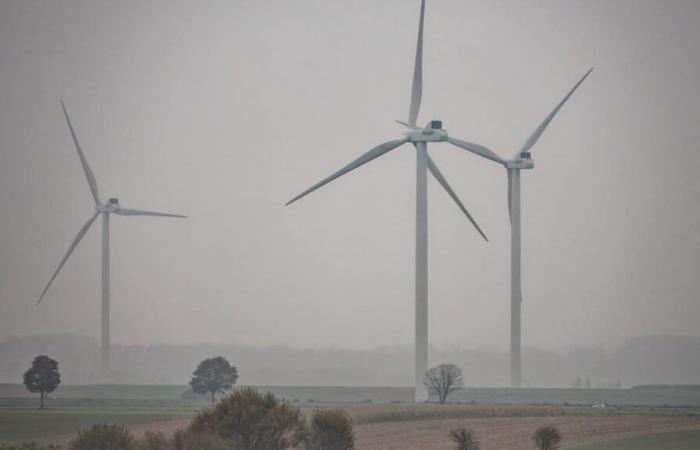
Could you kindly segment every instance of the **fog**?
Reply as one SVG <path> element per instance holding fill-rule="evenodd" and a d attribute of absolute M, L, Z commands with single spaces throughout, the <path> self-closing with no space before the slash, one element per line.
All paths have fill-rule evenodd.
<path fill-rule="evenodd" d="M 401 147 L 286 208 L 284 202 L 379 143 L 399 137 L 404 130 L 392 121 L 407 116 L 419 1 L 144 1 L 14 1 L 0 2 L 0 337 L 55 333 L 99 336 L 100 228 L 95 226 L 77 249 L 39 307 L 34 303 L 78 230 L 93 212 L 92 200 L 58 102 L 64 100 L 104 198 L 118 197 L 123 206 L 188 214 L 186 221 L 144 217 L 112 218 L 112 338 L 118 344 L 188 344 L 204 342 L 225 345 L 365 349 L 413 342 L 415 155 L 411 146 Z M 426 11 L 423 102 L 419 122 L 440 118 L 451 136 L 482 143 L 504 156 L 511 155 L 579 77 L 592 65 L 595 70 L 556 118 L 532 152 L 536 169 L 523 173 L 523 342 L 526 347 L 561 350 L 579 347 L 614 349 L 630 337 L 642 335 L 699 335 L 700 181 L 695 173 L 699 163 L 700 3 L 691 1 L 485 1 L 429 0 Z M 485 244 L 434 180 L 429 181 L 430 345 L 506 350 L 509 340 L 509 232 L 504 171 L 498 166 L 445 143 L 430 146 L 430 154 L 491 240 Z"/>

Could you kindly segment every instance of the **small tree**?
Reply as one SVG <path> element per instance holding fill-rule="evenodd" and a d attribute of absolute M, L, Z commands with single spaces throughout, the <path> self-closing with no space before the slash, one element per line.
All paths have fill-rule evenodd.
<path fill-rule="evenodd" d="M 449 436 L 452 441 L 456 444 L 455 450 L 479 450 L 480 446 L 475 434 L 471 431 L 464 428 L 460 428 L 451 430 Z"/>
<path fill-rule="evenodd" d="M 451 364 L 441 364 L 426 371 L 425 377 L 423 382 L 429 392 L 437 396 L 440 404 L 444 404 L 451 393 L 464 387 L 461 369 L 455 365 Z"/>
<path fill-rule="evenodd" d="M 559 445 L 562 439 L 561 435 L 557 428 L 553 426 L 543 426 L 536 430 L 533 436 L 533 440 L 538 450 L 555 450 L 559 448 Z"/>
<path fill-rule="evenodd" d="M 194 392 L 203 395 L 210 393 L 211 397 L 211 403 L 213 406 L 217 394 L 224 392 L 232 388 L 236 382 L 238 377 L 237 368 L 233 366 L 223 357 L 219 356 L 212 358 L 206 359 L 199 364 L 194 372 L 189 384 Z"/>
<path fill-rule="evenodd" d="M 315 410 L 311 418 L 310 431 L 306 449 L 309 450 L 352 450 L 354 447 L 354 437 L 352 421 L 347 412 L 341 409 L 329 409 L 325 410 Z"/>
<path fill-rule="evenodd" d="M 27 390 L 31 392 L 40 394 L 40 409 L 44 409 L 44 402 L 46 394 L 54 391 L 60 383 L 60 374 L 58 370 L 58 363 L 54 360 L 45 355 L 41 355 L 34 358 L 31 368 L 24 373 L 23 382 Z"/>

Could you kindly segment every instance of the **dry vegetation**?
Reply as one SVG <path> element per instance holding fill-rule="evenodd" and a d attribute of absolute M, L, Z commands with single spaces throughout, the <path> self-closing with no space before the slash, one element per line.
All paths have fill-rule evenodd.
<path fill-rule="evenodd" d="M 342 407 L 350 413 L 355 423 L 356 449 L 361 450 L 410 450 L 419 449 L 452 450 L 455 446 L 449 439 L 450 430 L 463 427 L 474 431 L 481 444 L 481 450 L 519 450 L 532 447 L 531 436 L 536 429 L 544 425 L 555 425 L 563 434 L 562 448 L 580 444 L 598 442 L 616 438 L 658 432 L 700 428 L 700 418 L 694 417 L 651 415 L 578 415 L 576 410 L 566 408 L 537 406 L 509 406 L 409 404 L 347 404 L 343 405 L 324 405 L 324 407 Z M 158 430 L 168 435 L 189 424 L 190 419 L 184 418 L 130 426 L 131 430 L 139 437 L 149 430 Z M 62 435 L 50 440 L 55 443 L 66 444 L 74 435 Z M 314 409 L 304 408 L 307 413 Z"/>
<path fill-rule="evenodd" d="M 563 417 L 512 417 L 440 419 L 404 422 L 390 422 L 360 425 L 356 427 L 357 449 L 410 450 L 417 449 L 452 450 L 455 446 L 449 439 L 448 434 L 451 429 L 463 427 L 474 431 L 481 444 L 481 450 L 519 450 L 532 447 L 531 436 L 536 429 L 545 425 L 555 425 L 563 435 L 562 447 L 648 433 L 693 428 L 700 428 L 700 420 L 695 418 L 652 416 L 565 416 Z"/>
<path fill-rule="evenodd" d="M 531 436 L 536 429 L 545 425 L 555 425 L 563 435 L 562 447 L 603 441 L 615 438 L 658 432 L 700 428 L 700 418 L 695 417 L 632 415 L 601 416 L 577 415 L 573 411 L 562 408 L 533 406 L 529 407 L 448 405 L 444 406 L 425 404 L 418 405 L 400 404 L 344 405 L 345 409 L 352 415 L 355 421 L 356 449 L 361 450 L 414 450 L 419 449 L 452 450 L 455 446 L 449 439 L 450 430 L 463 427 L 474 431 L 481 444 L 481 450 L 521 450 L 532 446 Z M 156 429 L 168 434 L 187 424 L 188 420 L 177 420 L 141 425 L 132 428 L 137 435 L 142 435 L 146 430 Z"/>

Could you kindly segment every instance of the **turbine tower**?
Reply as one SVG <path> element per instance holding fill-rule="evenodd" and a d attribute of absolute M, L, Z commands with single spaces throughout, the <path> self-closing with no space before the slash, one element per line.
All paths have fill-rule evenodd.
<path fill-rule="evenodd" d="M 405 133 L 403 138 L 386 142 L 375 147 L 334 173 L 290 200 L 287 205 L 292 203 L 330 182 L 367 163 L 409 142 L 416 148 L 417 154 L 416 175 L 415 284 L 415 401 L 425 401 L 429 397 L 422 382 L 428 367 L 428 257 L 427 186 L 427 172 L 429 171 L 446 191 L 484 239 L 486 237 L 455 193 L 435 163 L 428 154 L 427 145 L 431 142 L 451 142 L 475 152 L 489 151 L 475 144 L 450 138 L 439 120 L 430 121 L 425 128 L 417 127 L 417 120 L 422 98 L 422 73 L 423 29 L 425 10 L 425 0 L 422 0 L 421 5 L 414 70 L 408 118 L 408 122 L 396 121 L 412 130 Z"/>
<path fill-rule="evenodd" d="M 507 171 L 508 189 L 508 206 L 511 228 L 511 326 L 510 381 L 511 387 L 521 387 L 522 382 L 521 361 L 521 305 L 522 299 L 521 280 L 521 204 L 520 171 L 534 169 L 534 163 L 531 157 L 530 150 L 537 142 L 549 124 L 562 107 L 593 70 L 591 67 L 565 96 L 528 138 L 520 150 L 510 159 L 503 159 L 490 150 L 484 147 L 479 151 L 462 145 L 458 141 L 453 143 L 483 157 L 503 165 Z"/>
<path fill-rule="evenodd" d="M 110 229 L 110 213 L 125 216 L 156 216 L 182 218 L 187 216 L 148 211 L 122 208 L 116 198 L 110 198 L 107 203 L 102 203 L 100 199 L 96 180 L 83 152 L 76 135 L 63 102 L 61 101 L 63 112 L 74 143 L 95 204 L 95 212 L 82 227 L 68 249 L 55 272 L 54 272 L 38 300 L 37 305 L 42 301 L 49 288 L 66 262 L 98 216 L 102 214 L 102 251 L 101 306 L 101 355 L 100 378 L 102 382 L 107 381 L 110 369 L 110 265 L 110 259 L 109 255 L 110 249 L 109 235 Z"/>

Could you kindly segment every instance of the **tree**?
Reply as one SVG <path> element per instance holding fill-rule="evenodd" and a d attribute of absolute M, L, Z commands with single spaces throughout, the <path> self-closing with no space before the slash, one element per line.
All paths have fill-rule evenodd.
<path fill-rule="evenodd" d="M 423 383 L 431 393 L 437 396 L 440 404 L 444 404 L 451 393 L 464 387 L 461 369 L 453 364 L 441 364 L 426 371 Z"/>
<path fill-rule="evenodd" d="M 561 435 L 557 428 L 553 426 L 543 426 L 536 430 L 533 436 L 533 440 L 538 450 L 555 450 L 559 448 L 559 445 L 562 439 Z"/>
<path fill-rule="evenodd" d="M 60 374 L 58 370 L 58 363 L 54 360 L 45 355 L 41 355 L 34 358 L 31 368 L 24 373 L 23 382 L 27 390 L 31 392 L 40 394 L 40 409 L 44 409 L 44 402 L 46 394 L 54 391 L 60 383 Z"/>
<path fill-rule="evenodd" d="M 232 388 L 236 382 L 238 377 L 237 368 L 233 366 L 223 357 L 219 356 L 212 358 L 206 359 L 199 364 L 194 372 L 189 384 L 194 392 L 203 395 L 210 393 L 212 406 L 215 402 L 216 395 Z"/>

